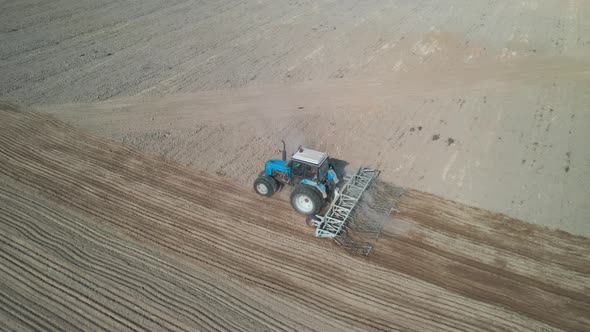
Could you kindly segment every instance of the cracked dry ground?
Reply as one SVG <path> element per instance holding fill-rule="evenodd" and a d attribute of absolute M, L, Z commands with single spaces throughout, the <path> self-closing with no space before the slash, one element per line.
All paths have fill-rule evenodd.
<path fill-rule="evenodd" d="M 264 200 L 222 178 L 183 166 L 87 134 L 45 115 L 18 110 L 14 105 L 3 104 L 0 113 L 0 327 L 4 330 L 115 330 L 348 331 L 386 330 L 447 331 L 585 331 L 590 323 L 590 240 L 560 232 L 552 231 L 409 189 L 399 201 L 399 214 L 389 220 L 371 255 L 365 259 L 350 256 L 330 241 L 317 239 L 285 201 L 278 199 Z"/>

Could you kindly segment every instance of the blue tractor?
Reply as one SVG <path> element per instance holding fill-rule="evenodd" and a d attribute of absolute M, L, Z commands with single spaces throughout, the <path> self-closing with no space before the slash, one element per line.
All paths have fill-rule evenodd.
<path fill-rule="evenodd" d="M 293 208 L 298 212 L 309 217 L 317 215 L 327 203 L 333 200 L 339 180 L 327 154 L 326 153 L 304 148 L 300 146 L 292 156 L 291 160 L 287 161 L 286 156 L 285 142 L 283 141 L 282 159 L 271 159 L 266 162 L 264 171 L 258 176 L 254 182 L 254 189 L 258 194 L 270 197 L 283 186 L 288 185 L 294 187 L 290 195 L 290 201 Z"/>

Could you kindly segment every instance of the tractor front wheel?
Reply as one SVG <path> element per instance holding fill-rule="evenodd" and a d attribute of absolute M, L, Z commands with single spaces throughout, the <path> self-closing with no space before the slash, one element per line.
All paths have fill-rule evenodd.
<path fill-rule="evenodd" d="M 321 194 L 314 188 L 307 185 L 299 185 L 295 187 L 291 194 L 291 203 L 294 209 L 298 212 L 305 215 L 309 216 L 316 215 L 320 210 L 322 206 L 323 202 Z"/>
<path fill-rule="evenodd" d="M 278 185 L 275 180 L 271 177 L 267 175 L 261 175 L 255 180 L 254 185 L 254 189 L 258 194 L 269 197 L 273 195 L 276 190 L 278 189 Z"/>

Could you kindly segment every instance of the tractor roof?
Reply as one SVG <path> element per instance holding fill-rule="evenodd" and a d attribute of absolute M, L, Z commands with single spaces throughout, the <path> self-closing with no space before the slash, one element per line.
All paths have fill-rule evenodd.
<path fill-rule="evenodd" d="M 301 161 L 307 163 L 319 166 L 326 160 L 328 156 L 327 153 L 317 151 L 305 148 L 301 148 L 295 152 L 292 157 L 293 160 Z"/>

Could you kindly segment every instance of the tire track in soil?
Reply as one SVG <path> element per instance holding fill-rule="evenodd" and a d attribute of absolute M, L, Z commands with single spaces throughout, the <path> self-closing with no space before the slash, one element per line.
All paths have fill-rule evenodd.
<path fill-rule="evenodd" d="M 85 303 L 121 303 L 116 306 L 104 306 L 103 322 L 110 326 L 120 314 L 138 329 L 157 326 L 178 330 L 204 329 L 286 330 L 430 330 L 435 331 L 562 330 L 583 331 L 589 322 L 588 289 L 570 286 L 570 281 L 588 280 L 589 239 L 544 229 L 411 190 L 401 200 L 397 217 L 412 221 L 413 228 L 404 233 L 391 231 L 400 221 L 391 219 L 371 256 L 365 260 L 347 255 L 330 242 L 315 239 L 284 200 L 263 200 L 221 178 L 170 163 L 87 134 L 44 115 L 17 111 L 15 106 L 1 105 L 0 138 L 0 199 L 6 212 L 0 220 L 3 235 L 0 265 L 5 271 L 21 264 L 28 277 L 70 279 L 71 294 L 88 294 Z M 485 249 L 496 248 L 507 258 L 548 264 L 552 281 L 523 268 L 480 260 L 462 251 L 480 243 Z M 426 243 L 419 238 L 428 231 L 447 235 L 456 239 L 445 248 L 442 242 Z M 42 283 L 30 283 L 27 295 L 36 290 L 46 299 L 60 291 Z M 34 308 L 12 308 L 12 315 L 35 325 Z M 24 290 L 17 285 L 2 283 L 0 289 L 15 302 Z M 62 297 L 64 307 L 79 306 L 80 298 Z M 93 307 L 77 314 L 93 317 L 100 314 Z M 43 308 L 57 321 L 61 309 Z M 154 321 L 141 319 L 144 309 Z M 134 302 L 141 306 L 140 312 L 130 307 Z M 114 272 L 123 270 L 128 279 Z M 43 251 L 39 259 L 31 255 Z"/>

